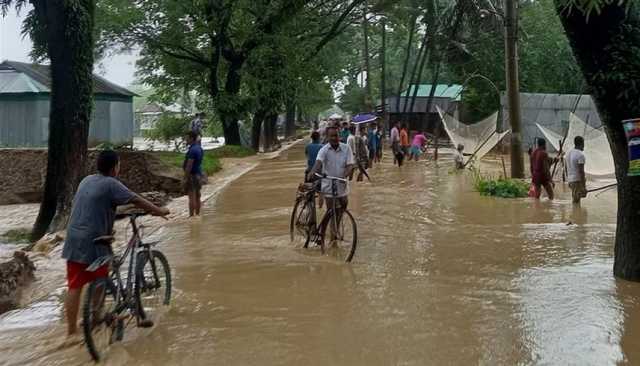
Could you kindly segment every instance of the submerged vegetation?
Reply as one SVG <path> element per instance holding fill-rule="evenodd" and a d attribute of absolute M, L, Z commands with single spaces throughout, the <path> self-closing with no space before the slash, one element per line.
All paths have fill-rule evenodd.
<path fill-rule="evenodd" d="M 15 229 L 9 230 L 4 233 L 0 235 L 0 239 L 9 243 L 22 244 L 30 243 L 30 236 L 31 232 L 30 228 L 19 228 Z"/>
<path fill-rule="evenodd" d="M 474 189 L 484 196 L 492 196 L 504 198 L 519 198 L 528 196 L 529 184 L 525 180 L 506 178 L 502 177 L 495 179 L 490 177 L 486 177 L 476 172 L 474 176 Z"/>

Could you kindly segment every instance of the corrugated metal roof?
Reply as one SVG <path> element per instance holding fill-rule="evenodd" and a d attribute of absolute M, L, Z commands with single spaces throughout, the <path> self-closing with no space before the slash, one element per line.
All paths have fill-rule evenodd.
<path fill-rule="evenodd" d="M 438 84 L 436 88 L 434 96 L 444 98 L 450 98 L 456 101 L 460 101 L 463 89 L 462 85 L 454 84 L 449 85 L 445 84 Z M 422 84 L 417 86 L 418 88 L 418 97 L 428 97 L 430 94 L 432 86 L 431 84 Z M 401 94 L 401 96 L 407 96 L 412 97 L 415 89 L 417 85 L 411 85 L 408 89 Z"/>
<path fill-rule="evenodd" d="M 0 64 L 0 93 L 25 93 L 50 92 L 51 85 L 50 68 L 48 65 L 30 64 L 12 61 L 5 61 Z M 124 96 L 137 96 L 136 94 L 105 79 L 94 74 L 93 76 L 94 84 L 94 93 Z"/>
<path fill-rule="evenodd" d="M 22 73 L 12 70 L 0 70 L 0 93 L 33 93 L 48 92 L 49 88 L 34 80 Z"/>

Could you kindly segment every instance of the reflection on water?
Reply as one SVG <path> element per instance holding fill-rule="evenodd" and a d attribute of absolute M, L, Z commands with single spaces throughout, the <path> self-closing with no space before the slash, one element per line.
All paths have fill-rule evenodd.
<path fill-rule="evenodd" d="M 615 280 L 611 275 L 615 221 L 615 191 L 587 199 L 580 208 L 573 208 L 568 189 L 561 189 L 556 202 L 484 198 L 472 191 L 471 177 L 450 173 L 450 161 L 409 163 L 400 170 L 387 162 L 372 169 L 373 183 L 361 183 L 355 187 L 349 204 L 358 224 L 360 243 L 353 263 L 349 266 L 320 255 L 317 250 L 292 249 L 288 237 L 288 220 L 295 192 L 304 168 L 301 145 L 275 160 L 265 162 L 226 188 L 215 203 L 207 205 L 203 219 L 170 225 L 163 248 L 172 265 L 176 291 L 172 307 L 152 332 L 133 337 L 112 351 L 107 363 L 210 365 L 417 365 L 474 364 L 499 365 L 556 364 L 597 365 L 640 362 L 639 319 L 640 285 Z M 63 332 L 62 324 L 34 329 L 8 329 L 7 319 L 1 319 L 0 354 L 12 363 L 31 361 L 60 364 L 89 361 L 81 346 L 51 355 L 45 347 Z M 44 337 L 46 346 L 28 347 L 23 346 Z"/>

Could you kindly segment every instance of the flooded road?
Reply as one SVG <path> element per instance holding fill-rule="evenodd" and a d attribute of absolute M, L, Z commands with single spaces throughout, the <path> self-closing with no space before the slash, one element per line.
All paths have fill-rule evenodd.
<path fill-rule="evenodd" d="M 111 350 L 106 364 L 175 365 L 587 365 L 640 364 L 640 285 L 614 279 L 612 274 L 615 221 L 615 191 L 589 197 L 578 210 L 572 207 L 569 191 L 561 191 L 556 202 L 486 198 L 473 191 L 471 177 L 451 173 L 450 161 L 409 163 L 400 170 L 388 161 L 370 171 L 374 182 L 355 185 L 349 204 L 358 224 L 359 244 L 353 263 L 349 265 L 291 246 L 288 232 L 289 214 L 304 167 L 302 145 L 298 145 L 275 160 L 266 161 L 224 189 L 216 201 L 206 206 L 202 220 L 170 224 L 163 232 L 163 249 L 172 266 L 175 292 L 172 305 L 152 331 L 134 332 L 129 340 Z M 83 347 L 55 351 L 65 332 L 58 313 L 45 312 L 52 323 L 9 327 L 27 320 L 0 318 L 0 360 L 7 364 L 85 364 L 90 358 Z"/>

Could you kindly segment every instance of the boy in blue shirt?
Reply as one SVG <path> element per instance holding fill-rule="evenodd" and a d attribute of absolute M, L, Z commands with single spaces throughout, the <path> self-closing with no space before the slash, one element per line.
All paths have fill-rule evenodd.
<path fill-rule="evenodd" d="M 201 168 L 204 152 L 198 140 L 198 134 L 192 130 L 188 135 L 187 140 L 189 147 L 184 160 L 183 167 L 185 175 L 184 178 L 184 188 L 185 192 L 189 197 L 189 211 L 190 217 L 200 215 L 201 203 L 202 168 Z"/>
<path fill-rule="evenodd" d="M 308 174 L 314 166 L 319 150 L 324 146 L 320 142 L 320 136 L 319 132 L 315 131 L 311 135 L 311 142 L 305 148 L 305 155 L 307 158 L 307 166 L 305 172 L 305 181 Z"/>

